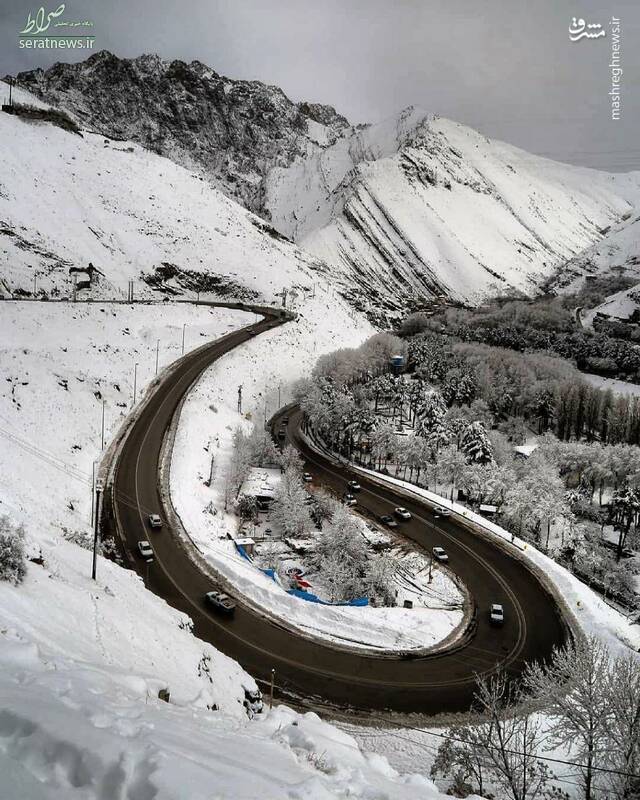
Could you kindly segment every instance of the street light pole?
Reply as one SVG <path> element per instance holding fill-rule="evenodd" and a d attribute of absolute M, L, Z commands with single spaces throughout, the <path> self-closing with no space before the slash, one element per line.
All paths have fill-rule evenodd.
<path fill-rule="evenodd" d="M 155 369 L 155 375 L 157 376 L 158 372 L 159 362 L 159 347 L 160 339 L 157 339 L 156 348 Z"/>
<path fill-rule="evenodd" d="M 92 559 L 92 579 L 96 581 L 97 559 L 97 552 L 99 533 L 100 505 L 100 498 L 102 489 L 102 485 L 99 481 L 96 485 L 95 498 L 94 529 L 93 558 Z"/>
<path fill-rule="evenodd" d="M 133 406 L 134 408 L 136 403 L 137 387 L 137 373 L 138 363 L 136 362 L 134 366 L 134 372 L 133 395 Z"/>
<path fill-rule="evenodd" d="M 182 354 L 184 354 L 185 348 L 185 335 L 186 323 L 183 324 L 182 333 Z"/>
<path fill-rule="evenodd" d="M 102 408 L 101 431 L 101 450 L 104 451 L 105 439 L 105 400 L 103 397 L 102 402 Z"/>
<path fill-rule="evenodd" d="M 432 583 L 432 571 L 433 555 L 434 554 L 430 553 L 429 564 L 428 583 Z"/>
<path fill-rule="evenodd" d="M 272 668 L 271 671 L 270 691 L 269 706 L 270 711 L 273 706 L 274 685 L 275 679 L 275 669 Z"/>

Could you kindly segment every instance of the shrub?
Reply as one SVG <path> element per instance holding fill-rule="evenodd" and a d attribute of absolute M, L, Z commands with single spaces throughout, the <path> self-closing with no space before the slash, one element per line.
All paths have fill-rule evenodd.
<path fill-rule="evenodd" d="M 22 526 L 14 527 L 7 516 L 1 516 L 0 521 L 0 580 L 10 581 L 16 585 L 22 582 L 26 574 L 26 564 L 24 538 L 24 530 Z"/>

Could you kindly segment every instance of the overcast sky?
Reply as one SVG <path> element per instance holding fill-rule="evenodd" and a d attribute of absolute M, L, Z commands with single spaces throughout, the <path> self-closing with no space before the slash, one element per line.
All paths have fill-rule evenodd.
<path fill-rule="evenodd" d="M 93 20 L 97 49 L 107 49 L 125 58 L 153 51 L 168 59 L 201 60 L 228 77 L 257 79 L 280 86 L 291 99 L 330 103 L 353 122 L 378 121 L 411 104 L 471 125 L 486 134 L 560 160 L 613 170 L 640 169 L 640 0 L 580 0 L 575 4 L 560 0 L 273 0 L 68 0 L 65 18 Z M 54 51 L 19 50 L 17 33 L 24 27 L 28 12 L 36 13 L 40 1 L 0 0 L 0 75 L 85 57 L 75 52 L 62 56 Z M 621 19 L 621 120 L 612 122 L 610 108 L 611 15 Z M 607 36 L 570 42 L 568 30 L 573 16 L 602 25 Z M 54 0 L 44 7 L 49 12 L 60 4 Z"/>

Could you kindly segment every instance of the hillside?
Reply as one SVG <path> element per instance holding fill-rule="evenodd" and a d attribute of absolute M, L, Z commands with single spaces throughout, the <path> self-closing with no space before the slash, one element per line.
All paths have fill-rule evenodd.
<path fill-rule="evenodd" d="M 618 175 L 559 164 L 487 138 L 469 128 L 412 107 L 379 124 L 352 126 L 331 107 L 291 102 L 278 87 L 226 78 L 200 63 L 166 62 L 153 55 L 123 60 L 103 51 L 80 63 L 18 74 L 19 84 L 70 111 L 83 125 L 111 137 L 127 138 L 193 169 L 328 265 L 332 284 L 354 307 L 379 321 L 441 295 L 470 303 L 492 294 L 518 292 L 531 295 L 565 263 L 599 241 L 605 231 L 633 212 L 639 194 L 639 174 Z"/>

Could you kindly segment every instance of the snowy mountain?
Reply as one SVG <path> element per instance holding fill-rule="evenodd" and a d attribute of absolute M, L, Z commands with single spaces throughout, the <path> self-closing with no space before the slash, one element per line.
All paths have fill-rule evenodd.
<path fill-rule="evenodd" d="M 293 104 L 279 88 L 254 81 L 237 81 L 226 78 L 200 62 L 164 61 L 154 54 L 132 59 L 122 59 L 102 50 L 81 63 L 55 65 L 46 71 L 39 69 L 17 75 L 17 83 L 48 102 L 71 111 L 81 125 L 114 138 L 135 141 L 157 154 L 168 156 L 184 166 L 198 169 L 229 195 L 252 210 L 261 211 L 265 175 L 273 166 L 287 166 L 296 156 L 316 151 L 336 138 L 349 123 L 331 107 L 307 103 Z"/>
<path fill-rule="evenodd" d="M 376 320 L 442 295 L 471 303 L 491 294 L 517 291 L 532 295 L 562 264 L 601 240 L 602 231 L 619 223 L 637 204 L 640 174 L 617 175 L 559 164 L 487 138 L 466 127 L 412 107 L 379 124 L 352 126 L 331 107 L 290 101 L 280 89 L 256 82 L 234 81 L 200 63 L 166 62 L 154 55 L 123 60 L 103 51 L 78 64 L 58 64 L 48 70 L 19 73 L 17 82 L 43 99 L 69 110 L 82 124 L 111 137 L 129 139 L 199 172 L 228 195 L 266 219 L 280 232 L 326 263 L 333 287 L 356 308 Z"/>

